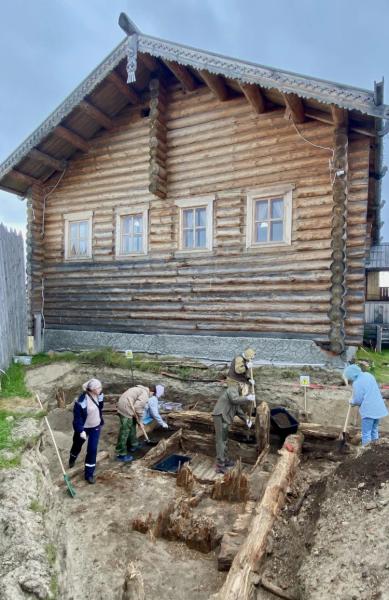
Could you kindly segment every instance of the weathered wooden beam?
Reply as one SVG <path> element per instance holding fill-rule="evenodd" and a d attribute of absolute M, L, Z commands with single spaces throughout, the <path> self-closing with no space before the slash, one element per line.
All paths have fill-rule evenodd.
<path fill-rule="evenodd" d="M 42 163 L 47 166 L 51 167 L 56 170 L 63 171 L 67 166 L 67 161 L 63 159 L 61 160 L 55 158 L 37 149 L 33 148 L 29 153 L 29 157 L 37 161 Z"/>
<path fill-rule="evenodd" d="M 138 53 L 138 57 L 141 63 L 152 73 L 158 70 L 159 66 L 158 62 L 155 58 L 148 54 L 142 53 Z"/>
<path fill-rule="evenodd" d="M 219 101 L 223 101 L 227 100 L 228 96 L 228 90 L 223 79 L 219 76 L 211 73 L 205 70 L 199 70 L 199 74 L 205 83 Z"/>
<path fill-rule="evenodd" d="M 284 445 L 280 452 L 280 457 L 270 477 L 263 496 L 256 507 L 254 516 L 251 523 L 249 532 L 232 563 L 231 567 L 224 584 L 214 598 L 218 600 L 248 600 L 254 597 L 254 586 L 256 582 L 256 574 L 265 554 L 268 536 L 272 528 L 277 515 L 284 504 L 287 489 L 293 478 L 297 468 L 303 440 L 302 435 L 297 434 L 286 438 Z"/>
<path fill-rule="evenodd" d="M 262 402 L 256 409 L 255 428 L 255 432 L 257 444 L 257 449 L 259 455 L 265 448 L 269 446 L 270 426 L 270 410 L 269 406 L 266 402 Z"/>
<path fill-rule="evenodd" d="M 265 99 L 260 89 L 257 85 L 251 84 L 245 84 L 241 83 L 240 87 L 247 100 L 257 114 L 260 114 L 266 111 L 266 104 Z"/>
<path fill-rule="evenodd" d="M 21 191 L 18 191 L 2 184 L 0 184 L 0 190 L 4 191 L 8 193 L 15 194 L 21 198 L 23 198 L 25 194 Z"/>
<path fill-rule="evenodd" d="M 186 91 L 194 91 L 198 87 L 197 83 L 193 77 L 187 69 L 183 66 L 175 62 L 164 60 L 164 63 L 182 85 Z"/>
<path fill-rule="evenodd" d="M 88 102 L 84 100 L 79 103 L 78 108 L 106 129 L 111 129 L 114 124 L 113 120 L 107 115 L 99 109 Z"/>
<path fill-rule="evenodd" d="M 107 76 L 107 80 L 114 85 L 119 92 L 125 97 L 127 98 L 127 100 L 133 104 L 137 104 L 139 101 L 139 97 L 137 93 L 123 81 L 121 77 L 114 71 Z"/>
<path fill-rule="evenodd" d="M 53 133 L 73 146 L 85 152 L 89 151 L 89 145 L 87 141 L 77 134 L 66 128 L 60 125 L 54 129 Z"/>
<path fill-rule="evenodd" d="M 282 95 L 286 106 L 286 110 L 285 115 L 288 119 L 290 115 L 295 124 L 297 124 L 305 122 L 305 113 L 303 103 L 300 97 L 293 93 L 283 93 Z"/>
<path fill-rule="evenodd" d="M 182 434 L 181 428 L 167 439 L 163 439 L 142 458 L 138 463 L 142 466 L 149 467 L 155 464 L 164 458 L 168 454 L 173 452 L 179 448 Z"/>
<path fill-rule="evenodd" d="M 331 113 L 333 121 L 335 127 L 342 127 L 347 128 L 348 126 L 348 111 L 333 104 L 331 106 Z"/>
<path fill-rule="evenodd" d="M 21 172 L 14 169 L 13 169 L 6 174 L 11 177 L 15 180 L 25 185 L 32 186 L 30 185 L 38 184 L 40 183 L 39 179 L 36 178 Z"/>

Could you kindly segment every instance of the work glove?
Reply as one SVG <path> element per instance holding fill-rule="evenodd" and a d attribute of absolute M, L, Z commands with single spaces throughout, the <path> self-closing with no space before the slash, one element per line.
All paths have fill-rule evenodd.
<path fill-rule="evenodd" d="M 248 361 L 246 364 L 246 366 L 248 369 L 252 369 L 253 367 L 253 363 L 252 361 Z"/>
<path fill-rule="evenodd" d="M 80 433 L 80 437 L 85 440 L 87 439 L 87 436 L 85 431 L 83 431 Z"/>
<path fill-rule="evenodd" d="M 254 386 L 255 384 L 255 380 L 253 379 L 249 379 L 249 383 Z"/>
<path fill-rule="evenodd" d="M 164 423 L 163 421 L 162 428 L 167 429 L 168 429 L 168 425 L 165 421 Z"/>
<path fill-rule="evenodd" d="M 250 429 L 252 427 L 252 423 L 251 419 L 247 419 L 246 422 L 247 427 Z"/>
<path fill-rule="evenodd" d="M 248 395 L 247 396 L 247 400 L 250 401 L 255 402 L 256 399 L 255 394 L 250 394 Z"/>

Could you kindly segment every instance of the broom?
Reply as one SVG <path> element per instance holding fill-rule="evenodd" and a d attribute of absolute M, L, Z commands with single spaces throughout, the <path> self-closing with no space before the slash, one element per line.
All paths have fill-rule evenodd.
<path fill-rule="evenodd" d="M 69 477 L 66 473 L 57 445 L 55 440 L 54 435 L 48 420 L 46 416 L 44 418 L 47 427 L 51 436 L 52 441 L 59 461 L 68 493 L 73 499 L 76 495 L 76 492 L 71 482 L 70 481 Z M 38 394 L 36 394 L 36 398 L 43 412 L 44 408 L 41 402 L 40 398 Z"/>

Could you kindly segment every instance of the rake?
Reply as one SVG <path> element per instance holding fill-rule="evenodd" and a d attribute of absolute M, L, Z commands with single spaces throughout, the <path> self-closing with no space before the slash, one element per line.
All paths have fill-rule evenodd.
<path fill-rule="evenodd" d="M 65 470 L 54 436 L 53 432 L 46 415 L 44 419 L 52 440 L 61 468 L 68 493 L 73 499 L 76 495 L 76 492 Z M 36 394 L 36 398 L 42 411 L 45 410 L 41 402 L 40 398 L 38 394 Z"/>

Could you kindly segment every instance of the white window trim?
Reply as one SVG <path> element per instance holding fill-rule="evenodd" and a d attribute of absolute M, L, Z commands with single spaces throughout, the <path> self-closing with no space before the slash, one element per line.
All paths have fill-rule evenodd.
<path fill-rule="evenodd" d="M 286 184 L 251 190 L 247 194 L 246 230 L 246 248 L 258 248 L 291 245 L 292 226 L 293 191 L 296 187 L 291 184 Z M 268 199 L 276 196 L 284 198 L 283 241 L 258 242 L 254 241 L 254 209 L 256 200 L 264 199 Z"/>
<path fill-rule="evenodd" d="M 148 233 L 149 229 L 148 222 L 149 203 L 144 203 L 142 204 L 136 205 L 129 207 L 119 207 L 115 209 L 116 216 L 115 233 L 115 257 L 119 259 L 124 259 L 137 257 L 141 257 L 148 254 Z M 121 218 L 124 216 L 131 216 L 137 214 L 142 214 L 143 222 L 143 248 L 142 252 L 135 252 L 127 254 L 123 254 L 120 252 L 121 248 Z"/>
<path fill-rule="evenodd" d="M 179 221 L 178 252 L 183 254 L 206 253 L 213 250 L 213 240 L 214 236 L 213 231 L 213 206 L 215 195 L 208 196 L 194 197 L 175 200 L 175 204 L 179 209 Z M 191 209 L 206 207 L 206 248 L 183 248 L 183 210 L 190 208 Z"/>
<path fill-rule="evenodd" d="M 90 260 L 92 257 L 92 233 L 93 211 L 79 211 L 81 212 L 68 213 L 64 215 L 64 225 L 65 229 L 64 242 L 64 255 L 66 261 L 81 261 Z M 88 242 L 87 255 L 82 257 L 79 256 L 75 257 L 69 255 L 69 229 L 70 223 L 76 221 L 88 221 L 89 229 L 89 237 Z"/>

